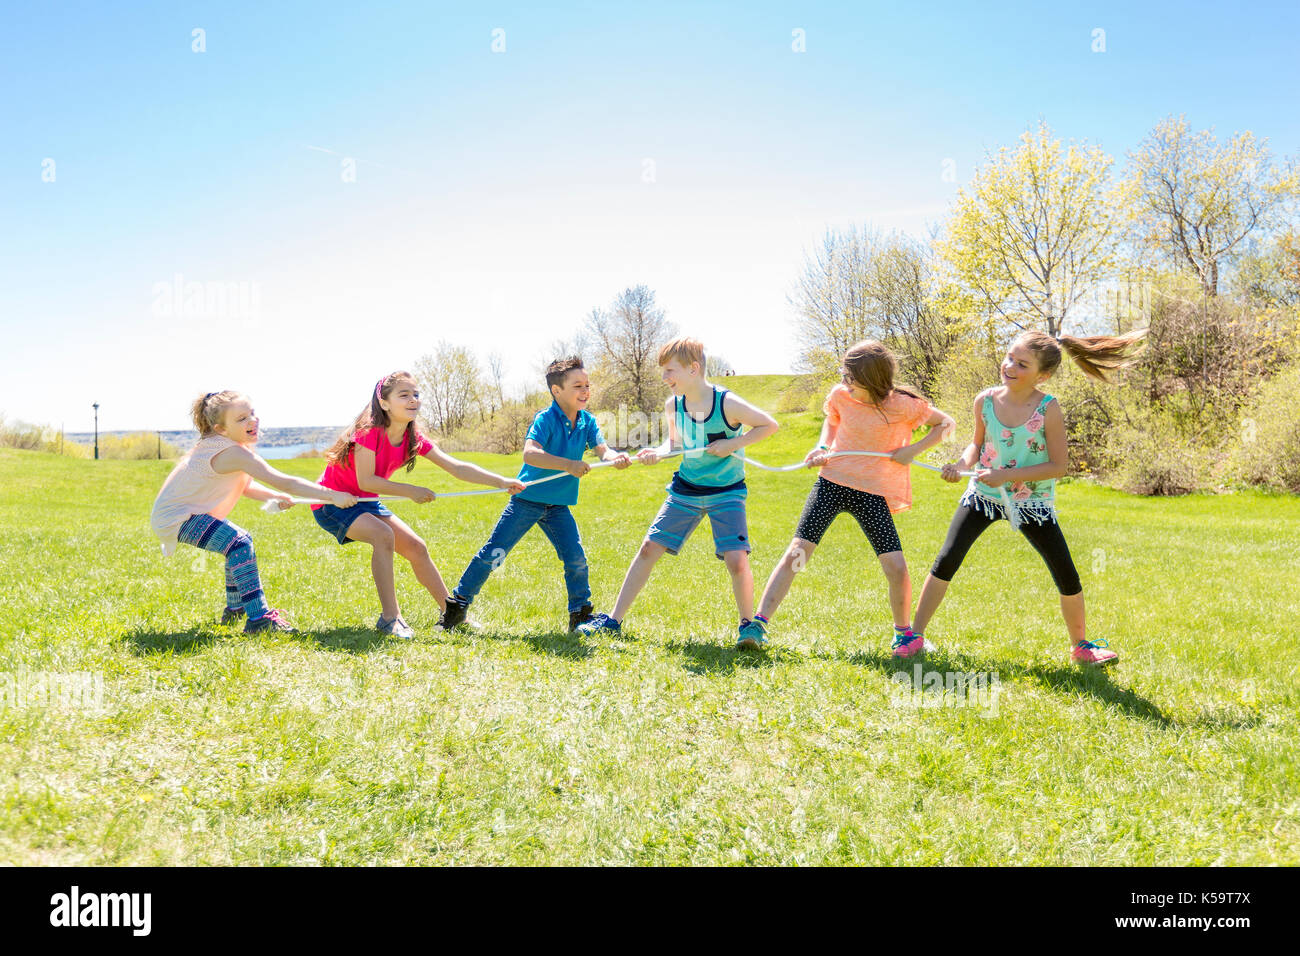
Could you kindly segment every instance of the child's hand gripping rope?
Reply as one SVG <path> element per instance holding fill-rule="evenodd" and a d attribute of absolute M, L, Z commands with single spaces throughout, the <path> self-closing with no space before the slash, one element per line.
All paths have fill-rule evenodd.
<path fill-rule="evenodd" d="M 608 461 L 586 462 L 576 462 L 572 469 L 527 482 L 515 482 L 521 491 L 525 488 L 540 484 L 573 474 L 579 477 L 592 469 L 609 466 L 620 468 L 627 468 L 627 458 L 617 458 Z M 325 503 L 313 499 L 297 498 L 287 498 L 289 504 L 284 504 L 280 498 L 267 501 L 261 509 L 276 515 L 294 504 L 318 504 Z M 436 493 L 435 498 L 461 497 L 494 494 L 505 492 L 519 493 L 510 488 L 495 488 L 471 491 Z M 392 501 L 411 500 L 403 496 L 378 496 L 374 497 L 357 497 L 355 501 Z M 580 470 L 578 464 L 583 466 Z"/>
<path fill-rule="evenodd" d="M 760 469 L 773 472 L 791 472 L 806 468 L 819 466 L 831 457 L 863 456 L 892 458 L 892 453 L 861 451 L 829 451 L 818 448 L 803 461 L 784 466 L 768 465 L 738 452 L 731 452 L 730 456 L 740 459 Z M 634 456 L 644 464 L 652 464 L 686 454 L 704 454 L 707 449 L 700 449 L 685 453 L 680 450 L 660 455 L 653 449 L 643 449 Z M 472 491 L 441 493 L 436 497 L 444 498 L 483 495 L 500 493 L 509 489 L 485 489 Z M 266 501 L 262 510 L 272 513 L 279 513 L 288 507 L 279 498 Z M 522 483 L 525 488 L 551 481 L 574 472 L 562 471 L 546 477 Z M 585 474 L 592 469 L 610 466 L 618 467 L 622 462 L 615 460 L 584 463 L 587 467 L 581 472 Z M 911 460 L 910 465 L 941 473 L 951 466 L 939 466 Z M 355 499 L 359 501 L 383 501 L 406 500 L 403 496 L 380 496 Z M 290 498 L 290 504 L 316 504 L 321 503 L 312 499 Z M 1009 518 L 1015 514 L 1004 486 L 1003 497 L 1007 503 Z M 975 471 L 961 470 L 954 473 L 959 476 L 969 476 L 981 474 Z M 1019 527 L 1019 521 L 1012 517 L 1012 527 Z"/>

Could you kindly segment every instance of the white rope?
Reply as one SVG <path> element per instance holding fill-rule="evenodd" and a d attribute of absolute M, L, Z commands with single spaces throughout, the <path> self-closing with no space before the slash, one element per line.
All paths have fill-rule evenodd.
<path fill-rule="evenodd" d="M 765 464 L 753 458 L 744 456 L 737 452 L 733 452 L 732 456 L 740 459 L 763 470 L 775 472 L 792 472 L 809 466 L 805 461 L 785 466 L 773 466 Z M 854 456 L 865 456 L 887 458 L 892 458 L 891 453 L 863 451 L 835 451 L 828 454 L 827 458 Z M 914 466 L 941 473 L 942 467 L 914 460 L 910 464 Z M 965 477 L 974 476 L 976 472 L 968 470 L 962 470 L 957 473 Z"/>
<path fill-rule="evenodd" d="M 509 490 L 503 487 L 469 491 L 436 493 L 435 498 L 461 497 L 503 493 Z M 287 508 L 279 498 L 269 500 L 263 504 L 262 510 L 274 514 L 282 513 Z M 565 477 L 569 472 L 558 471 L 558 473 L 522 483 L 525 488 Z M 382 501 L 411 500 L 406 496 L 376 496 L 372 497 L 358 497 L 356 501 Z M 329 502 L 317 499 L 296 497 L 290 496 L 290 501 L 294 504 L 329 504 Z M 590 463 L 592 469 L 614 465 L 613 461 L 601 461 Z M 683 454 L 679 451 L 661 457 L 661 460 Z"/>
<path fill-rule="evenodd" d="M 763 470 L 774 472 L 792 472 L 810 467 L 806 461 L 784 466 L 768 465 L 734 451 L 731 456 Z M 461 497 L 504 493 L 509 489 L 495 488 L 470 491 L 437 493 L 436 498 Z M 891 458 L 891 453 L 862 451 L 834 451 L 826 457 L 868 456 L 872 457 Z M 693 449 L 689 451 L 679 450 L 658 456 L 658 462 L 679 456 L 696 457 L 705 454 L 705 449 Z M 280 513 L 287 509 L 278 498 L 266 501 L 261 509 L 271 513 Z M 560 471 L 555 474 L 523 483 L 526 488 L 564 477 L 569 472 Z M 1009 518 L 1014 512 L 1015 517 L 1011 519 L 1013 528 L 1019 528 L 1019 514 L 1012 507 L 1004 485 L 1003 485 L 1001 490 L 1008 509 Z M 377 496 L 373 497 L 358 497 L 357 501 L 380 501 L 411 500 L 406 496 Z M 311 498 L 289 497 L 292 504 L 328 504 L 329 502 Z M 912 465 L 942 473 L 942 467 L 913 460 Z M 612 465 L 613 461 L 591 462 L 592 469 Z M 957 473 L 962 476 L 974 476 L 976 472 L 963 469 Z"/>

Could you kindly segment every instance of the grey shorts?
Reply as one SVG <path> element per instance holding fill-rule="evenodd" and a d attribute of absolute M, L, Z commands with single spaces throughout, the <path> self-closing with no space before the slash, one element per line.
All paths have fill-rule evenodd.
<path fill-rule="evenodd" d="M 671 554 L 676 554 L 705 516 L 709 518 L 713 535 L 716 556 L 720 558 L 727 552 L 752 550 L 748 535 L 744 496 L 740 495 L 713 495 L 697 498 L 675 495 L 670 493 L 651 525 L 645 540 L 661 545 Z"/>

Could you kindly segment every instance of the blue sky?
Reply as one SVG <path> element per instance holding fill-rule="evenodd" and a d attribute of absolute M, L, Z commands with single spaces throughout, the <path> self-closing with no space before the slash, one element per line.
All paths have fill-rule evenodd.
<path fill-rule="evenodd" d="M 343 424 L 363 403 L 376 377 L 433 350 L 440 339 L 503 353 L 511 380 L 528 382 L 551 341 L 572 336 L 585 314 L 631 284 L 649 284 L 670 319 L 747 373 L 788 370 L 795 354 L 786 299 L 807 250 L 828 227 L 860 223 L 919 234 L 943 215 L 986 152 L 1011 143 L 1041 116 L 1060 137 L 1098 143 L 1120 162 L 1164 115 L 1184 113 L 1193 127 L 1264 135 L 1277 156 L 1300 152 L 1296 54 L 1300 17 L 1296 4 L 937 4 L 489 4 L 105 3 L 6 4 L 0 16 L 0 273 L 5 356 L 0 411 L 9 417 L 88 431 L 96 400 L 102 429 L 182 428 L 194 393 L 231 386 L 249 392 L 266 425 Z M 236 303 L 175 310 L 188 289 L 234 293 Z M 1105 30 L 1105 53 L 1092 52 L 1095 28 Z M 193 29 L 203 29 L 206 52 L 193 52 Z M 804 31 L 806 52 L 792 50 L 794 30 Z M 496 29 L 504 30 L 504 53 L 491 50 Z M 355 159 L 355 181 L 344 182 L 345 159 Z M 957 182 L 941 175 L 951 159 Z"/>

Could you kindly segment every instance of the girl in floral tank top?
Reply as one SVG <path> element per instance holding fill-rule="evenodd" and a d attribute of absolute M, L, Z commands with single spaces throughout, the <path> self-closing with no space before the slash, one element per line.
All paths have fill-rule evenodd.
<path fill-rule="evenodd" d="M 1054 489 L 1055 479 L 1067 474 L 1068 456 L 1064 419 L 1056 399 L 1039 389 L 1059 367 L 1064 350 L 1088 376 L 1107 382 L 1106 372 L 1131 365 L 1146 329 L 1123 336 L 1055 337 L 1036 331 L 1022 333 L 1010 346 L 1000 366 L 1001 385 L 979 393 L 974 402 L 974 435 L 958 462 L 944 466 L 944 480 L 958 481 L 958 471 L 978 468 L 961 499 L 944 544 L 922 589 L 912 633 L 920 638 L 947 591 L 948 586 L 975 540 L 996 520 L 1009 517 L 1045 561 L 1059 593 L 1061 610 L 1070 638 L 1072 661 L 1086 665 L 1111 665 L 1119 660 L 1104 640 L 1090 643 L 1085 636 L 1085 610 L 1081 583 L 1057 519 Z"/>
<path fill-rule="evenodd" d="M 1031 415 L 1023 424 L 1013 428 L 1006 426 L 997 416 L 991 391 L 981 393 L 981 415 L 985 439 L 978 460 L 980 468 L 1008 470 L 1044 464 L 1051 462 L 1044 430 L 1048 407 L 1054 400 L 1052 396 L 1044 394 Z M 1041 525 L 1044 521 L 1055 521 L 1054 492 L 1055 478 L 1016 481 L 1010 485 L 1009 496 L 1020 520 L 1029 520 Z M 989 486 L 973 475 L 959 504 L 970 507 L 993 519 L 1004 517 L 1005 504 L 1000 490 Z"/>

